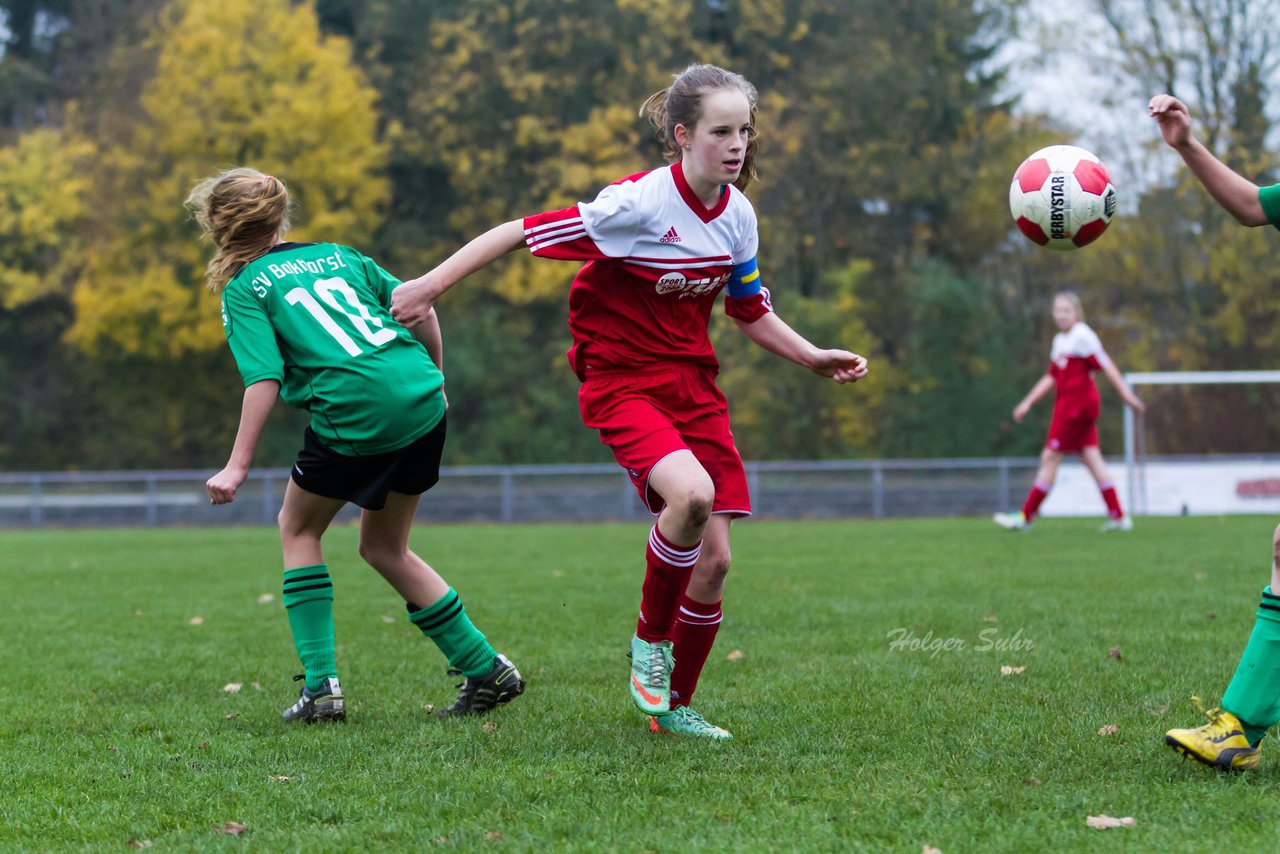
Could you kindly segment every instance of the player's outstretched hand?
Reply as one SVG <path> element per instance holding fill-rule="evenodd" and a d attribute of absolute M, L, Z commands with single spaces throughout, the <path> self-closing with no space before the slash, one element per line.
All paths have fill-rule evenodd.
<path fill-rule="evenodd" d="M 1148 105 L 1149 115 L 1156 120 L 1162 135 L 1168 145 L 1177 148 L 1187 144 L 1191 137 L 1191 119 L 1188 108 L 1179 99 L 1167 94 L 1160 94 L 1151 98 Z"/>
<path fill-rule="evenodd" d="M 1013 417 L 1016 423 L 1021 423 L 1029 411 L 1031 407 L 1025 400 L 1016 405 L 1012 412 Z"/>
<path fill-rule="evenodd" d="M 810 369 L 822 376 L 830 378 L 839 383 L 852 383 L 868 375 L 867 361 L 864 357 L 845 350 L 820 350 Z"/>
<path fill-rule="evenodd" d="M 411 329 L 422 323 L 429 315 L 440 292 L 433 284 L 431 272 L 417 278 L 406 281 L 395 288 L 392 293 L 391 313 L 395 320 L 405 327 Z"/>
<path fill-rule="evenodd" d="M 246 469 L 228 466 L 208 480 L 205 484 L 211 499 L 211 504 L 216 505 L 226 504 L 232 502 L 240 485 L 246 480 L 248 473 Z"/>

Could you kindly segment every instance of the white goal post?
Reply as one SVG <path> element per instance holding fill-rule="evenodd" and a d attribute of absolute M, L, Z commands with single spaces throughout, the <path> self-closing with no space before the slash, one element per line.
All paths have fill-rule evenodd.
<path fill-rule="evenodd" d="M 1171 372 L 1140 372 L 1123 374 L 1129 386 L 1150 385 L 1203 385 L 1280 383 L 1280 370 L 1261 371 L 1193 371 Z M 1144 454 L 1141 421 L 1128 406 L 1123 406 L 1125 456 L 1128 475 L 1128 502 L 1134 513 L 1145 512 L 1147 507 L 1145 479 L 1140 477 L 1139 468 Z M 1140 506 L 1138 502 L 1140 478 L 1142 481 Z"/>

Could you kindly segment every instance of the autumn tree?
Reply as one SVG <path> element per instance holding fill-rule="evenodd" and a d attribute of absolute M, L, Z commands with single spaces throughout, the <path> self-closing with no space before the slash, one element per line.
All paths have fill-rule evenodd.
<path fill-rule="evenodd" d="M 374 228 L 387 185 L 379 173 L 385 155 L 375 136 L 374 95 L 351 66 L 349 45 L 341 38 L 321 36 L 313 14 L 284 0 L 175 0 L 158 22 L 153 38 L 157 51 L 155 73 L 140 92 L 140 118 L 118 144 L 107 149 L 98 164 L 100 202 L 112 217 L 99 223 L 75 292 L 77 321 L 71 336 L 83 347 L 113 346 L 124 352 L 167 357 L 222 347 L 216 300 L 203 289 L 202 266 L 210 251 L 180 206 L 186 191 L 198 179 L 228 165 L 247 164 L 278 175 L 294 188 L 300 209 L 298 237 L 364 243 Z"/>
<path fill-rule="evenodd" d="M 0 247 L 0 287 L 7 302 L 60 293 L 67 295 L 74 312 L 58 316 L 81 355 L 63 360 L 62 388 L 76 388 L 95 413 L 66 454 L 104 466 L 154 466 L 216 461 L 234 427 L 238 383 L 223 341 L 216 298 L 204 286 L 203 267 L 211 251 L 181 205 L 196 179 L 231 165 L 246 163 L 281 176 L 296 191 L 298 239 L 330 239 L 365 247 L 379 223 L 387 192 L 384 146 L 378 141 L 374 94 L 352 63 L 347 41 L 321 34 L 311 9 L 282 0 L 174 0 L 154 22 L 144 43 L 119 43 L 101 77 L 141 81 L 135 90 L 120 86 L 102 103 L 73 104 L 62 136 L 46 132 L 0 154 L 0 192 L 18 199 L 19 218 L 0 221 L 7 238 Z M 263 462 L 277 462 L 274 435 L 267 437 Z M 93 151 L 72 141 L 90 136 L 99 142 Z M 52 317 L 43 327 L 59 332 Z"/>

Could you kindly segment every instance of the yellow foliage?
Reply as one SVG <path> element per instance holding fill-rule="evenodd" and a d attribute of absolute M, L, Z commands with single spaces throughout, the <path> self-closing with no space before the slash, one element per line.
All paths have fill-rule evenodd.
<path fill-rule="evenodd" d="M 95 148 L 89 143 L 43 128 L 21 136 L 15 145 L 0 149 L 0 306 L 10 309 L 48 294 L 64 292 L 75 246 L 89 211 L 86 195 L 90 184 L 87 169 Z"/>
<path fill-rule="evenodd" d="M 142 88 L 139 102 L 145 117 L 104 153 L 97 167 L 104 177 L 98 192 L 112 203 L 112 214 L 89 245 L 74 297 L 78 312 L 70 337 L 83 348 L 110 342 L 127 352 L 167 356 L 222 346 L 217 299 L 204 289 L 203 266 L 213 249 L 198 242 L 198 231 L 181 206 L 187 192 L 198 179 L 232 165 L 249 165 L 278 176 L 289 185 L 299 206 L 293 240 L 331 240 L 358 245 L 373 235 L 390 190 L 382 173 L 387 151 L 376 139 L 375 93 L 353 65 L 350 46 L 344 39 L 322 36 L 312 7 L 283 0 L 175 0 L 157 22 L 151 38 L 157 51 L 155 75 Z"/>

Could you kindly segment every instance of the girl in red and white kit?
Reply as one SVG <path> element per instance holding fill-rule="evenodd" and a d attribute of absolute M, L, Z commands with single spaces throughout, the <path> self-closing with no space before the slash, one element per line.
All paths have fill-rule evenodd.
<path fill-rule="evenodd" d="M 1085 322 L 1080 298 L 1073 292 L 1063 291 L 1054 296 L 1053 317 L 1060 331 L 1053 339 L 1049 369 L 1012 411 L 1015 421 L 1021 422 L 1032 406 L 1056 387 L 1053 417 L 1035 481 L 1020 512 L 996 513 L 993 520 L 1008 530 L 1025 530 L 1030 528 L 1041 504 L 1051 489 L 1065 453 L 1078 453 L 1097 483 L 1107 507 L 1109 518 L 1102 531 L 1126 531 L 1132 529 L 1132 519 L 1123 513 L 1112 478 L 1099 449 L 1096 424 L 1100 409 L 1100 400 L 1092 375 L 1100 370 L 1107 376 L 1124 402 L 1140 414 L 1146 407 L 1132 391 L 1118 369 L 1105 352 L 1097 335 Z"/>
<path fill-rule="evenodd" d="M 773 311 L 757 265 L 757 215 L 742 192 L 755 176 L 757 92 L 743 77 L 714 66 L 693 65 L 677 76 L 672 86 L 651 96 L 641 108 L 663 140 L 669 165 L 627 177 L 601 190 L 595 200 L 505 223 L 477 237 L 435 269 L 395 290 L 392 314 L 409 328 L 426 319 L 435 300 L 460 280 L 522 244 L 539 257 L 586 262 L 574 278 L 569 295 L 570 365 L 582 382 L 578 400 L 584 423 L 598 432 L 658 520 L 649 534 L 639 621 L 631 645 L 631 695 L 654 731 L 722 739 L 731 735 L 688 707 L 720 623 L 723 585 L 730 561 L 729 522 L 752 511 L 745 472 L 730 430 L 726 399 L 714 383 L 719 364 L 708 336 L 708 320 L 721 291 L 726 289 L 725 309 L 752 342 L 839 384 L 866 376 L 866 360 L 850 351 L 818 348 L 789 327 Z"/>

